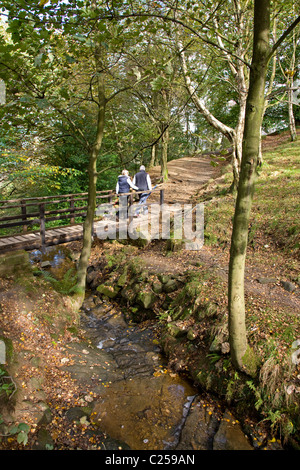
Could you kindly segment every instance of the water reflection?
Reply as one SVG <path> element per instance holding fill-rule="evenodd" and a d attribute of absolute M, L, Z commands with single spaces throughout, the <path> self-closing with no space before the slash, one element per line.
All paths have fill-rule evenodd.
<path fill-rule="evenodd" d="M 35 263 L 39 263 L 48 261 L 52 267 L 56 267 L 62 263 L 66 259 L 70 258 L 70 251 L 66 247 L 60 246 L 49 246 L 51 247 L 46 247 L 42 250 L 37 249 L 30 252 L 29 255 L 30 262 L 33 264 Z"/>

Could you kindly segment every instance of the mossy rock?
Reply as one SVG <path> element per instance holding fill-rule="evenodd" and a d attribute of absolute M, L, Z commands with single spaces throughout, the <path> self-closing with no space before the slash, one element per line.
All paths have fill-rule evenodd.
<path fill-rule="evenodd" d="M 137 293 L 130 287 L 126 286 L 122 289 L 121 294 L 122 298 L 129 302 L 131 304 L 133 304 L 135 300 Z"/>
<path fill-rule="evenodd" d="M 124 271 L 119 278 L 117 282 L 117 286 L 120 287 L 124 287 L 128 281 L 128 271 L 127 266 Z"/>
<path fill-rule="evenodd" d="M 193 341 L 195 340 L 197 336 L 192 328 L 190 328 L 187 333 L 187 338 L 189 341 Z"/>
<path fill-rule="evenodd" d="M 159 281 L 163 284 L 165 284 L 171 279 L 170 276 L 163 274 L 159 274 L 158 277 Z"/>
<path fill-rule="evenodd" d="M 50 433 L 47 429 L 43 428 L 42 428 L 38 431 L 37 436 L 37 440 L 33 446 L 33 450 L 52 450 L 54 446 L 54 442 Z"/>
<path fill-rule="evenodd" d="M 131 238 L 126 241 L 131 244 L 135 247 L 142 248 L 146 247 L 152 241 L 151 236 L 148 232 L 144 232 L 142 231 L 136 230 L 136 235 L 138 236 Z"/>
<path fill-rule="evenodd" d="M 201 305 L 200 304 L 196 312 L 196 316 L 198 320 L 200 320 L 206 317 L 210 317 L 212 318 L 216 315 L 218 310 L 217 305 L 212 302 L 208 302 L 208 303 Z"/>
<path fill-rule="evenodd" d="M 148 271 L 144 269 L 141 273 L 139 277 L 139 280 L 142 281 L 147 281 L 149 278 L 149 273 Z"/>
<path fill-rule="evenodd" d="M 193 313 L 192 308 L 193 307 L 188 306 L 186 307 L 179 307 L 178 309 L 174 309 L 172 315 L 172 319 L 175 320 L 186 320 L 191 317 L 192 313 Z M 172 310 L 176 304 L 176 302 L 172 302 L 171 306 Z"/>
<path fill-rule="evenodd" d="M 27 253 L 25 250 L 17 250 L 19 251 L 10 252 L 0 255 L 0 276 L 5 276 L 14 274 L 18 273 L 23 274 L 27 272 L 32 273 L 32 267 L 30 263 L 28 251 Z"/>
<path fill-rule="evenodd" d="M 133 258 L 131 259 L 129 264 L 128 267 L 131 273 L 134 275 L 140 274 L 144 269 L 144 264 L 142 260 L 137 257 L 138 258 Z"/>
<path fill-rule="evenodd" d="M 107 297 L 112 299 L 116 298 L 119 293 L 120 289 L 120 287 L 109 285 L 102 284 L 97 287 L 97 292 Z"/>
<path fill-rule="evenodd" d="M 176 280 L 174 279 L 169 279 L 163 286 L 163 288 L 164 292 L 169 293 L 176 291 L 178 288 L 178 284 Z"/>
<path fill-rule="evenodd" d="M 257 373 L 259 365 L 260 365 L 260 360 L 251 347 L 248 345 L 245 353 L 243 357 L 242 356 L 243 369 L 246 374 L 252 377 L 255 377 Z"/>
<path fill-rule="evenodd" d="M 182 328 L 179 327 L 176 323 L 172 322 L 171 322 L 167 324 L 168 330 L 168 331 L 171 336 L 175 338 L 179 338 L 187 335 L 188 331 L 186 329 Z"/>
<path fill-rule="evenodd" d="M 156 299 L 156 296 L 150 291 L 143 291 L 139 293 L 136 300 L 141 306 L 147 310 L 150 309 L 153 305 Z"/>
<path fill-rule="evenodd" d="M 157 280 L 158 281 L 154 281 L 152 285 L 152 289 L 154 292 L 154 293 L 158 294 L 162 293 L 163 288 L 162 283 Z"/>

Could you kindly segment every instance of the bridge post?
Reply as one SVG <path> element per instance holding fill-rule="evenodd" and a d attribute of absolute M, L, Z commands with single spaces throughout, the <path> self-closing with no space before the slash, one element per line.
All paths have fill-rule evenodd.
<path fill-rule="evenodd" d="M 162 188 L 160 191 L 160 205 L 161 207 L 164 203 L 164 191 Z"/>
<path fill-rule="evenodd" d="M 70 219 L 70 223 L 73 224 L 75 223 L 75 219 L 74 202 L 74 195 L 71 195 L 70 200 L 70 213 L 71 217 Z"/>
<path fill-rule="evenodd" d="M 163 222 L 163 218 L 162 209 L 164 202 L 164 190 L 162 189 L 160 189 L 160 203 L 159 220 L 159 234 L 160 232 L 160 227 L 162 227 Z"/>
<path fill-rule="evenodd" d="M 113 202 L 113 192 L 110 192 L 108 198 L 109 205 L 110 204 L 114 203 Z"/>
<path fill-rule="evenodd" d="M 43 248 L 45 245 L 45 205 L 44 203 L 40 203 L 39 206 L 40 222 L 40 226 L 41 244 Z"/>
<path fill-rule="evenodd" d="M 22 217 L 22 221 L 26 221 L 27 219 L 26 200 L 25 202 L 25 200 L 21 200 L 21 209 Z M 23 225 L 23 232 L 27 232 L 27 225 Z"/>
<path fill-rule="evenodd" d="M 128 215 L 129 220 L 128 222 L 130 227 L 131 222 L 132 224 L 133 218 L 132 208 L 133 204 L 133 193 L 130 193 L 129 198 Z"/>

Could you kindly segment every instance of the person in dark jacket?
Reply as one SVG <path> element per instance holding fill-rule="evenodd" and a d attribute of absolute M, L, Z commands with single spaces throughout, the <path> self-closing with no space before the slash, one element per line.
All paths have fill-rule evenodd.
<path fill-rule="evenodd" d="M 127 215 L 128 199 L 128 195 L 121 196 L 122 193 L 129 193 L 131 188 L 138 191 L 138 187 L 134 185 L 129 176 L 129 174 L 128 170 L 123 170 L 121 175 L 118 176 L 118 178 L 116 186 L 116 194 L 120 194 L 119 203 L 125 213 L 125 207 L 126 209 L 126 213 Z M 116 215 L 119 217 L 119 212 L 121 211 L 118 211 Z"/>
<path fill-rule="evenodd" d="M 133 179 L 133 184 L 137 186 L 139 190 L 139 191 L 148 190 L 152 191 L 152 185 L 150 175 L 145 171 L 145 167 L 146 166 L 142 165 L 139 172 L 135 174 L 134 178 Z M 143 207 L 143 213 L 146 214 L 148 213 L 148 208 L 145 202 L 149 193 L 143 193 L 139 194 L 139 206 L 141 207 L 138 207 L 136 212 L 136 216 L 139 216 L 140 208 Z"/>

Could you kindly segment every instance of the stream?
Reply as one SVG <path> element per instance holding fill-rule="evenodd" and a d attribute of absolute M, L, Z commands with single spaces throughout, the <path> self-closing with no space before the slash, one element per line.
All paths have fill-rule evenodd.
<path fill-rule="evenodd" d="M 104 377 L 94 376 L 95 381 L 102 384 L 95 387 L 97 391 L 101 396 L 101 401 L 97 403 L 94 410 L 100 427 L 112 437 L 125 443 L 132 449 L 146 450 L 165 449 L 172 449 L 177 445 L 181 429 L 184 421 L 193 401 L 198 392 L 188 383 L 175 374 L 170 375 L 165 361 L 156 342 L 154 331 L 151 327 L 130 326 L 124 321 L 122 313 L 116 309 L 109 310 L 111 306 L 106 303 L 96 307 L 87 315 L 82 317 L 82 325 L 92 342 L 97 348 L 97 357 L 102 359 L 107 366 Z M 103 314 L 99 319 L 99 310 Z"/>
<path fill-rule="evenodd" d="M 120 444 L 115 448 L 137 450 L 210 450 L 216 449 L 233 450 L 253 450 L 235 417 L 224 408 L 218 399 L 202 394 L 186 379 L 169 369 L 167 362 L 160 348 L 155 332 L 155 325 L 147 322 L 143 324 L 132 324 L 126 321 L 118 304 L 95 295 L 90 294 L 84 302 L 81 310 L 81 328 L 84 333 L 85 342 L 68 344 L 69 355 L 72 359 L 64 368 L 83 386 L 88 385 L 100 397 L 94 405 L 93 414 L 93 422 L 111 439 Z M 50 264 L 55 265 L 65 256 L 56 248 L 52 260 L 48 257 Z"/>

